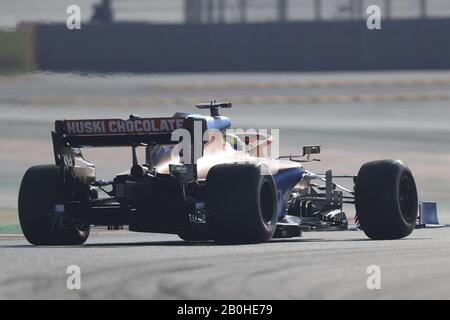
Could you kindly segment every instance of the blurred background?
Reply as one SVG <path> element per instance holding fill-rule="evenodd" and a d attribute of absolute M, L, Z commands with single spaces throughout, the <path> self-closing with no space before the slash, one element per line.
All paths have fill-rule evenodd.
<path fill-rule="evenodd" d="M 438 202 L 442 222 L 450 224 L 450 36 L 450 0 L 106 0 L 7 0 L 0 3 L 0 231 L 9 232 L 17 230 L 17 195 L 23 173 L 30 165 L 53 162 L 50 134 L 55 120 L 63 118 L 126 117 L 132 113 L 144 116 L 169 116 L 178 111 L 194 111 L 194 104 L 214 99 L 231 101 L 235 108 L 222 112 L 231 117 L 235 128 L 280 128 L 280 152 L 295 155 L 303 144 L 319 144 L 323 146 L 322 162 L 314 164 L 311 169 L 319 172 L 331 168 L 338 174 L 355 174 L 363 162 L 383 158 L 400 158 L 407 162 L 415 174 L 421 198 Z M 99 177 L 106 178 L 130 166 L 131 157 L 128 149 L 86 150 L 87 158 L 97 163 Z M 66 25 L 67 7 L 74 4 L 81 8 L 81 30 L 69 30 Z M 381 30 L 369 30 L 366 25 L 368 5 L 378 5 L 381 10 Z"/>
<path fill-rule="evenodd" d="M 223 23 L 297 21 L 365 19 L 365 9 L 370 5 L 378 5 L 385 14 L 386 19 L 440 18 L 450 16 L 450 3 L 446 0 L 112 0 L 111 5 L 114 11 L 115 21 L 136 21 L 165 24 L 170 23 L 176 24 L 193 23 Z M 96 0 L 36 0 L 31 2 L 26 0 L 5 0 L 0 3 L 0 27 L 14 28 L 19 21 L 61 22 L 65 21 L 65 12 L 67 7 L 72 4 L 76 4 L 82 9 L 83 21 L 88 21 L 94 10 L 94 5 L 100 2 Z"/>

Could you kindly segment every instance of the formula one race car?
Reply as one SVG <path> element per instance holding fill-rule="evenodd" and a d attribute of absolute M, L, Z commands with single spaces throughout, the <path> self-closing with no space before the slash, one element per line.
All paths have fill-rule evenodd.
<path fill-rule="evenodd" d="M 58 120 L 52 133 L 56 165 L 33 166 L 23 176 L 19 197 L 19 218 L 24 235 L 30 243 L 37 245 L 79 245 L 87 240 L 91 226 L 108 226 L 111 230 L 127 225 L 130 231 L 178 234 L 185 241 L 201 241 L 212 240 L 222 243 L 258 243 L 268 241 L 274 237 L 281 238 L 295 237 L 308 230 L 344 230 L 349 227 L 343 208 L 343 204 L 355 204 L 357 225 L 370 239 L 397 239 L 408 236 L 416 226 L 418 215 L 418 196 L 413 175 L 403 162 L 396 160 L 385 160 L 370 162 L 363 165 L 356 176 L 333 176 L 331 169 L 324 174 L 315 174 L 305 169 L 302 164 L 315 160 L 310 157 L 320 152 L 320 146 L 305 146 L 301 155 L 275 157 L 269 156 L 273 140 L 271 135 L 258 132 L 232 131 L 230 119 L 219 114 L 219 108 L 230 108 L 231 103 L 213 103 L 197 105 L 201 109 L 210 109 L 210 115 L 179 113 L 167 118 L 145 118 L 130 116 L 128 120 L 109 119 L 89 120 Z M 126 146 L 131 147 L 133 162 L 130 170 L 114 177 L 111 181 L 97 180 L 95 166 L 83 158 L 80 148 Z M 335 179 L 352 179 L 355 188 L 348 189 L 335 183 Z M 136 150 L 144 146 L 146 156 L 145 163 L 139 163 Z"/>

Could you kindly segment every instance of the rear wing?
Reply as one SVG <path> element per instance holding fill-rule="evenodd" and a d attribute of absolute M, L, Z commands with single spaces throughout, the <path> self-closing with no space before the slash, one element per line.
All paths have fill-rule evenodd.
<path fill-rule="evenodd" d="M 203 141 L 202 137 L 207 128 L 206 120 L 192 117 L 158 118 L 142 118 L 134 116 L 130 116 L 129 120 L 115 119 L 93 119 L 71 120 L 59 120 L 55 122 L 55 131 L 52 132 L 53 143 L 56 163 L 61 166 L 73 166 L 74 157 L 81 156 L 81 152 L 75 149 L 90 147 L 119 147 L 128 146 L 132 147 L 149 145 L 172 144 L 176 144 L 180 142 L 176 140 L 172 140 L 172 133 L 178 129 L 184 129 L 190 132 L 192 148 L 199 138 Z M 201 128 L 201 132 L 195 132 L 193 128 Z M 203 150 L 203 142 L 200 143 Z"/>

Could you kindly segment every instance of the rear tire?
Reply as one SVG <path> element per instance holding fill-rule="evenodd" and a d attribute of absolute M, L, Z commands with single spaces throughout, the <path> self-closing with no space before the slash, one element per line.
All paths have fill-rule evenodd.
<path fill-rule="evenodd" d="M 221 164 L 210 169 L 206 182 L 206 207 L 208 211 L 208 227 L 215 241 L 222 243 L 256 243 L 267 242 L 272 238 L 275 231 L 278 216 L 276 188 L 274 180 L 267 166 L 252 164 Z"/>
<path fill-rule="evenodd" d="M 355 186 L 355 204 L 357 216 L 361 228 L 369 238 L 377 240 L 398 239 L 405 237 L 411 234 L 415 227 L 418 214 L 418 197 L 415 182 L 412 174 L 410 170 L 403 162 L 396 160 L 381 160 L 367 163 L 362 166 L 358 174 Z"/>
<path fill-rule="evenodd" d="M 59 228 L 59 225 L 50 216 L 54 212 L 58 199 L 58 194 L 61 190 L 60 175 L 60 168 L 55 165 L 41 165 L 30 168 L 25 174 L 22 180 L 19 195 L 19 218 L 21 227 L 24 235 L 31 244 L 38 245 L 79 245 L 84 243 L 87 239 L 89 235 L 89 227 L 82 228 L 72 225 L 64 225 L 64 228 Z"/>

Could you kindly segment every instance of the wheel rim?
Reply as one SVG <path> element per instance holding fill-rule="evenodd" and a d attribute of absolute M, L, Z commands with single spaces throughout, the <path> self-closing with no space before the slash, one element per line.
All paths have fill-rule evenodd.
<path fill-rule="evenodd" d="M 414 185 L 412 181 L 408 176 L 404 176 L 401 181 L 399 193 L 399 202 L 402 215 L 406 221 L 411 221 L 413 217 L 414 206 L 416 201 L 415 198 Z"/>
<path fill-rule="evenodd" d="M 271 186 L 269 182 L 265 181 L 262 186 L 261 189 L 260 202 L 261 200 L 261 211 L 263 219 L 266 224 L 270 224 L 272 220 L 274 204 L 273 194 Z"/>

